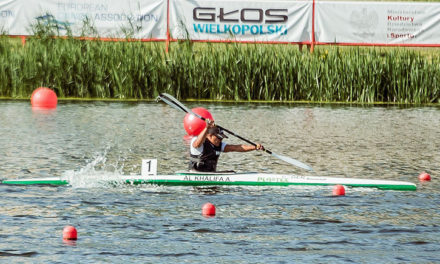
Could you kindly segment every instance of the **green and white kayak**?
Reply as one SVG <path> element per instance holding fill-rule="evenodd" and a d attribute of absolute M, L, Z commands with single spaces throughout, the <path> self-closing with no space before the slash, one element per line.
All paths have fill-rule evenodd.
<path fill-rule="evenodd" d="M 190 172 L 178 172 L 171 175 L 149 175 L 121 176 L 117 179 L 109 179 L 110 182 L 132 184 L 132 185 L 145 184 L 161 185 L 180 186 L 272 186 L 325 186 L 338 184 L 350 187 L 357 187 L 376 188 L 386 190 L 407 190 L 412 191 L 416 190 L 416 185 L 413 183 L 401 181 L 364 179 L 348 178 L 309 176 L 304 176 L 284 174 L 274 174 L 247 172 L 243 173 L 227 172 L 210 173 Z M 19 179 L 2 180 L 2 184 L 19 185 L 70 185 L 69 180 L 59 177 L 51 177 L 47 178 Z"/>

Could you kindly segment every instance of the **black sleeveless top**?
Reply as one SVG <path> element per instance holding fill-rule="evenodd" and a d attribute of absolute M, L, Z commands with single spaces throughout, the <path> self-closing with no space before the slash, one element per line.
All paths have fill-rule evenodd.
<path fill-rule="evenodd" d="M 190 160 L 189 169 L 191 170 L 195 170 L 203 172 L 215 172 L 219 156 L 220 156 L 222 144 L 218 146 L 213 145 L 207 138 L 203 144 L 203 152 L 199 155 L 194 155 L 190 153 L 191 158 Z"/>

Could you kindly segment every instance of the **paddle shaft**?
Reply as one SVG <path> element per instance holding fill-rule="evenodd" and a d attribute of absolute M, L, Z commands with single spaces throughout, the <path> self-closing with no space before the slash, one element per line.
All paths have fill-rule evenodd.
<path fill-rule="evenodd" d="M 256 147 L 257 145 L 257 144 L 231 131 L 221 126 L 217 125 L 216 125 L 218 128 L 244 141 Z M 273 153 L 269 150 L 265 149 L 263 150 L 269 154 L 271 154 Z M 201 116 L 200 117 L 201 119 L 205 121 L 207 119 Z"/>

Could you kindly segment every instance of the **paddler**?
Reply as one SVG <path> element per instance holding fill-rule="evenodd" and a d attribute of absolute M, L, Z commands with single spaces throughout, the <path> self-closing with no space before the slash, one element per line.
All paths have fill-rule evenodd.
<path fill-rule="evenodd" d="M 214 121 L 207 119 L 206 122 L 206 126 L 202 132 L 198 136 L 193 138 L 190 144 L 190 155 L 191 157 L 189 169 L 193 171 L 210 172 L 215 172 L 219 156 L 221 152 L 246 152 L 256 150 L 264 150 L 264 148 L 261 144 L 251 145 L 234 145 L 228 144 L 222 141 L 225 138 L 229 138 L 215 125 Z"/>

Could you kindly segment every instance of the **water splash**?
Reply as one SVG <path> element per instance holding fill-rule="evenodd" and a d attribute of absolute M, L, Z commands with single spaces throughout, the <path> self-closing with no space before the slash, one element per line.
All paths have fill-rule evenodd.
<path fill-rule="evenodd" d="M 72 188 L 83 188 L 116 189 L 122 190 L 130 192 L 144 191 L 155 193 L 168 193 L 169 189 L 162 186 L 152 185 L 148 184 L 138 185 L 127 184 L 126 180 L 128 175 L 124 174 L 123 170 L 124 168 L 124 162 L 120 162 L 120 159 L 113 160 L 111 156 L 111 146 L 107 146 L 104 151 L 96 153 L 90 161 L 82 168 L 78 170 L 68 170 L 63 173 L 61 177 L 62 180 L 67 180 Z M 184 188 L 177 188 L 178 191 L 185 192 L 188 190 Z M 134 177 L 140 176 L 140 172 L 136 174 L 129 174 Z M 176 191 L 175 187 L 172 191 Z"/>
<path fill-rule="evenodd" d="M 123 173 L 122 174 L 123 167 L 118 167 L 117 165 L 108 163 L 107 157 L 111 147 L 107 146 L 102 153 L 96 153 L 92 160 L 85 165 L 84 167 L 77 171 L 73 170 L 66 171 L 62 174 L 61 179 L 68 181 L 70 185 L 74 188 L 91 188 L 107 186 L 113 186 L 117 185 L 124 184 Z"/>
<path fill-rule="evenodd" d="M 70 185 L 74 188 L 92 188 L 122 184 L 124 183 L 123 179 L 121 174 L 116 171 L 114 172 L 102 171 L 98 171 L 94 169 L 86 170 L 82 169 L 79 171 L 75 171 L 71 170 L 67 171 L 63 174 L 61 178 L 68 181 Z"/>

